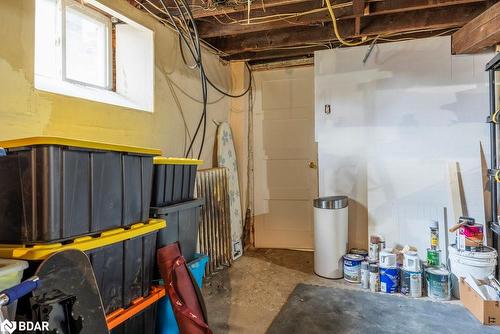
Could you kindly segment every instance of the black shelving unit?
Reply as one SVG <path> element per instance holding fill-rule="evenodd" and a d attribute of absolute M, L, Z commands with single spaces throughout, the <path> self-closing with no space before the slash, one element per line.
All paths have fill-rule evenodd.
<path fill-rule="evenodd" d="M 500 71 L 500 52 L 485 66 L 489 76 L 489 95 L 490 113 L 488 118 L 488 122 L 490 125 L 490 163 L 489 178 L 491 194 L 491 200 L 492 220 L 490 223 L 490 229 L 492 232 L 492 246 L 499 252 L 500 225 L 498 221 L 498 184 L 495 175 L 498 173 L 499 169 L 497 154 L 497 121 L 493 119 L 495 113 L 497 109 L 496 97 L 495 76 L 497 71 Z M 497 266 L 496 277 L 500 276 L 498 270 L 499 266 Z"/>

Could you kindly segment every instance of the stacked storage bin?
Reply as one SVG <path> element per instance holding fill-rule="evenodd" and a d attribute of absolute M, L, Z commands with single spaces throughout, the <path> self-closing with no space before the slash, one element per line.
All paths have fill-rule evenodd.
<path fill-rule="evenodd" d="M 36 137 L 0 142 L 0 147 L 6 150 L 6 155 L 0 157 L 0 214 L 3 218 L 0 223 L 0 257 L 30 260 L 30 266 L 25 272 L 25 277 L 34 272 L 39 262 L 55 252 L 70 248 L 76 248 L 86 252 L 91 260 L 107 314 L 135 305 L 149 296 L 154 269 L 157 233 L 167 225 L 162 219 L 149 219 L 153 168 L 153 157 L 162 153 L 158 150 L 107 144 L 53 137 Z"/>
<path fill-rule="evenodd" d="M 112 313 L 107 316 L 108 327 L 112 334 L 137 333 L 148 333 L 155 334 L 155 329 L 158 301 L 166 296 L 165 287 L 155 286 L 152 289 L 150 294 L 145 298 L 135 301 L 134 304 L 127 309 L 120 309 Z"/>
<path fill-rule="evenodd" d="M 169 220 L 169 226 L 158 233 L 157 246 L 159 248 L 178 241 L 184 258 L 188 261 L 188 266 L 200 287 L 202 279 L 205 273 L 205 267 L 208 260 L 207 255 L 196 254 L 196 250 L 198 238 L 198 230 L 204 199 L 194 199 L 194 192 L 197 167 L 203 163 L 201 160 L 176 158 L 154 157 L 153 188 L 151 202 L 151 217 Z M 159 301 L 156 333 L 167 334 L 173 334 L 178 333 L 178 328 L 170 302 L 168 298 L 163 298 Z M 156 271 L 156 277 L 160 279 L 158 271 Z"/>
<path fill-rule="evenodd" d="M 168 219 L 169 227 L 158 234 L 157 247 L 160 248 L 174 242 L 179 241 L 182 254 L 188 262 L 193 260 L 196 250 L 201 210 L 204 202 L 203 199 L 194 199 L 194 192 L 196 173 L 198 167 L 204 161 L 193 159 L 154 157 L 153 185 L 153 190 L 151 200 L 151 217 L 163 219 Z"/>
<path fill-rule="evenodd" d="M 135 302 L 132 306 L 125 310 L 120 309 L 107 316 L 108 327 L 111 334 L 138 333 L 178 334 L 179 332 L 175 316 L 169 298 L 166 294 L 165 286 L 153 286 L 149 296 Z M 202 288 L 203 279 L 205 275 L 205 268 L 208 261 L 208 256 L 200 254 L 195 254 L 194 259 L 187 265 L 194 279 L 199 288 Z"/>

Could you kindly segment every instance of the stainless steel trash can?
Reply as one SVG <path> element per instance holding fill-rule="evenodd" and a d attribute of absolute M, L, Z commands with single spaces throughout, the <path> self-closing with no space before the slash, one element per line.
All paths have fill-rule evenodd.
<path fill-rule="evenodd" d="M 343 277 L 343 255 L 346 254 L 348 245 L 348 196 L 331 196 L 316 199 L 313 201 L 314 209 L 314 241 L 315 245 L 314 262 L 314 272 L 321 277 L 337 279 Z"/>

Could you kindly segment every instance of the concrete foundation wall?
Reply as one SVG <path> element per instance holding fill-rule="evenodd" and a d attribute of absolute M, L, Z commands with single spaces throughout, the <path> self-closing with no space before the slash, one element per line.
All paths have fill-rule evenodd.
<path fill-rule="evenodd" d="M 1 0 L 0 5 L 0 110 L 0 140 L 41 135 L 61 136 L 131 145 L 160 148 L 167 156 L 181 156 L 190 140 L 188 133 L 193 134 L 202 111 L 199 71 L 189 69 L 184 65 L 179 52 L 177 34 L 158 22 L 146 13 L 136 9 L 125 0 L 100 0 L 103 4 L 154 31 L 155 83 L 154 113 L 149 113 L 71 97 L 39 91 L 34 88 L 34 54 L 35 0 Z M 206 145 L 202 157 L 205 161 L 205 167 L 211 167 L 216 126 L 211 120 L 223 121 L 228 119 L 230 110 L 230 100 L 210 89 L 208 115 Z M 216 56 L 206 52 L 204 56 L 208 76 L 223 89 L 231 89 L 230 67 L 222 64 Z M 197 155 L 199 140 L 195 146 Z"/>

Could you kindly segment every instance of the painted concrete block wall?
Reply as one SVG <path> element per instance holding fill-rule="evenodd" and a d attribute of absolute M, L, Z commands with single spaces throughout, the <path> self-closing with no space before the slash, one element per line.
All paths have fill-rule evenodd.
<path fill-rule="evenodd" d="M 410 244 L 417 247 L 422 257 L 428 244 L 428 226 L 430 220 L 439 220 L 443 232 L 445 219 L 453 225 L 449 185 L 449 164 L 458 162 L 461 170 L 469 215 L 483 223 L 484 217 L 480 163 L 479 143 L 483 142 L 488 153 L 488 126 L 485 122 L 488 111 L 487 77 L 483 67 L 493 54 L 451 56 L 449 36 L 419 40 L 377 45 L 366 64 L 361 63 L 368 47 L 361 47 L 321 51 L 315 54 L 315 104 L 316 138 L 319 148 L 320 195 L 346 194 L 352 199 L 349 220 L 350 244 L 354 247 L 366 247 L 369 234 L 379 234 L 385 237 L 389 246 Z M 324 104 L 331 104 L 332 112 L 329 116 L 324 113 Z"/>
<path fill-rule="evenodd" d="M 125 0 L 99 0 L 105 5 L 154 31 L 155 83 L 155 93 L 154 112 L 150 113 L 34 90 L 34 46 L 35 0 L 1 0 L 0 5 L 0 104 L 0 140 L 37 135 L 63 136 L 131 145 L 160 148 L 167 156 L 181 156 L 189 142 L 201 114 L 201 91 L 198 70 L 188 70 L 184 65 L 179 52 L 177 35 L 172 31 L 145 13 L 133 7 Z M 205 167 L 212 166 L 212 156 L 216 127 L 212 120 L 223 121 L 228 119 L 231 101 L 210 89 L 209 99 L 206 146 L 202 157 L 205 161 Z M 221 64 L 216 56 L 206 53 L 204 57 L 208 74 L 212 80 L 224 89 L 230 89 L 231 85 L 230 68 Z M 185 125 L 190 130 L 185 132 Z"/>

